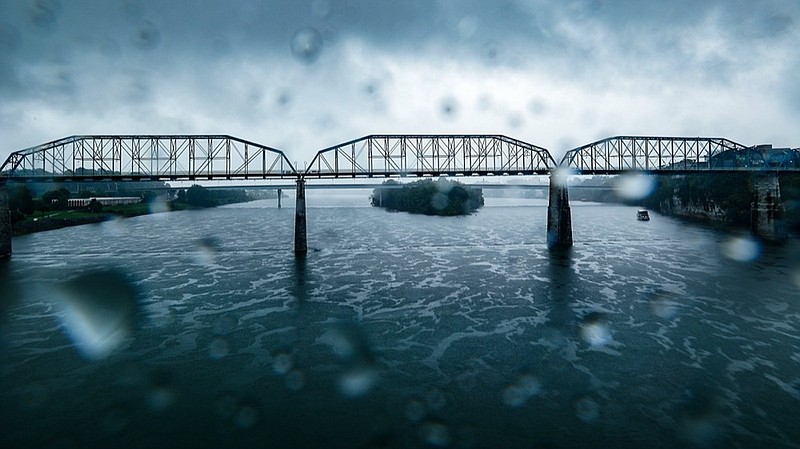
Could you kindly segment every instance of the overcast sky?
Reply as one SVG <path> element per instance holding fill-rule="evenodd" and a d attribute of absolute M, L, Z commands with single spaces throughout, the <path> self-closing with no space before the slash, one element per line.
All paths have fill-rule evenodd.
<path fill-rule="evenodd" d="M 372 133 L 502 133 L 549 149 L 558 159 L 567 149 L 613 135 L 720 136 L 745 144 L 772 143 L 778 146 L 800 147 L 800 0 L 482 0 L 262 0 L 191 1 L 165 0 L 0 0 L 0 159 L 13 151 L 74 134 L 229 134 L 281 149 L 301 167 L 321 148 Z"/>

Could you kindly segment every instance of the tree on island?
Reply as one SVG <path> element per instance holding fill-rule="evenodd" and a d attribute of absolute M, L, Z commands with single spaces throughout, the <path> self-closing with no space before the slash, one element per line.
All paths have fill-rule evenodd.
<path fill-rule="evenodd" d="M 391 210 L 408 212 L 417 214 L 451 216 L 469 214 L 484 205 L 482 190 L 478 188 L 472 188 L 456 181 L 451 181 L 440 177 L 436 182 L 430 179 L 416 181 L 408 184 L 402 184 L 390 179 L 374 190 L 371 199 L 372 206 L 385 208 Z"/>

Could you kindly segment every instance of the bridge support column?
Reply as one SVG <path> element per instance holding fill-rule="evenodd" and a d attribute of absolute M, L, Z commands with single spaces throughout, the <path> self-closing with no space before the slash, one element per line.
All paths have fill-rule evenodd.
<path fill-rule="evenodd" d="M 568 248 L 573 245 L 571 218 L 571 210 L 569 204 L 567 181 L 566 176 L 554 171 L 550 176 L 548 213 L 547 218 L 547 242 L 548 248 L 552 250 L 559 249 Z"/>
<path fill-rule="evenodd" d="M 785 208 L 781 200 L 779 179 L 776 174 L 763 176 L 759 175 L 753 176 L 754 197 L 751 207 L 751 227 L 753 234 L 770 241 L 781 241 L 787 238 L 787 231 L 784 219 Z"/>
<path fill-rule="evenodd" d="M 0 260 L 5 259 L 10 257 L 12 253 L 12 239 L 11 216 L 9 204 L 8 190 L 6 186 L 0 186 Z"/>
<path fill-rule="evenodd" d="M 302 177 L 297 179 L 296 198 L 295 223 L 295 234 L 294 247 L 296 255 L 305 255 L 307 251 L 306 212 L 305 189 L 305 181 Z"/>
<path fill-rule="evenodd" d="M 280 210 L 281 206 L 281 201 L 282 193 L 282 189 L 277 189 L 277 206 Z"/>

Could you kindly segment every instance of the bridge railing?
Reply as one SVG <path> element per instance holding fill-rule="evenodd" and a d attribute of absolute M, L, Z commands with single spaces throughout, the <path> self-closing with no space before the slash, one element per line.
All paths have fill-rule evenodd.
<path fill-rule="evenodd" d="M 297 172 L 282 151 L 228 135 L 89 135 L 68 137 L 12 153 L 0 169 L 5 178 L 20 180 L 66 180 L 86 178 L 173 180 L 216 179 L 267 179 L 297 177 Z"/>
<path fill-rule="evenodd" d="M 778 163 L 773 159 L 773 153 L 761 147 L 749 147 L 724 138 L 692 137 L 665 137 L 617 136 L 600 140 L 568 151 L 562 159 L 560 165 L 583 173 L 618 173 L 624 171 L 670 172 L 733 171 L 771 169 L 800 170 L 800 158 L 793 156 Z"/>
<path fill-rule="evenodd" d="M 547 149 L 501 135 L 370 135 L 321 150 L 316 155 L 304 173 L 305 177 L 359 177 L 449 175 L 495 175 L 544 174 L 557 165 Z"/>

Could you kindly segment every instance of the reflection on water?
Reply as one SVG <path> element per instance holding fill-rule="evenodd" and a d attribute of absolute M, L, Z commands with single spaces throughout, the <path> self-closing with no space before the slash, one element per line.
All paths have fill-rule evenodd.
<path fill-rule="evenodd" d="M 753 261 L 726 257 L 729 236 L 655 215 L 649 223 L 635 221 L 635 208 L 574 203 L 575 248 L 562 253 L 548 253 L 544 240 L 546 202 L 542 200 L 487 199 L 487 207 L 469 217 L 421 217 L 364 207 L 363 192 L 338 195 L 335 201 L 309 191 L 309 255 L 297 259 L 292 251 L 293 211 L 267 201 L 203 211 L 178 212 L 16 238 L 14 256 L 7 266 L 1 294 L 7 310 L 0 356 L 0 426 L 0 447 L 100 446 L 193 447 L 798 447 L 800 438 L 795 422 L 800 403 L 800 310 L 798 303 L 796 241 L 785 247 L 765 247 Z M 64 320 L 69 315 L 47 291 L 67 279 L 82 279 L 116 298 L 135 291 L 141 321 L 99 357 L 85 357 Z M 97 266 L 116 267 L 124 276 L 109 284 L 98 278 Z M 103 307 L 90 307 L 92 320 L 128 316 Z M 10 280 L 19 282 L 18 296 L 7 292 Z"/>

